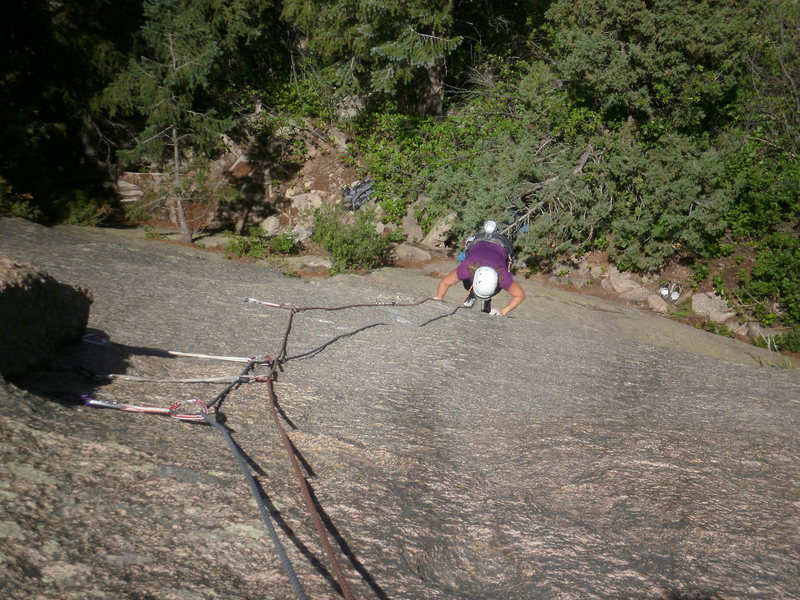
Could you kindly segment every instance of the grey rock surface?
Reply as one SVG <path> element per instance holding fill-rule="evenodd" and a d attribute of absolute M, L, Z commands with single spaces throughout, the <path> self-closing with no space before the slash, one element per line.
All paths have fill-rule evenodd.
<path fill-rule="evenodd" d="M 528 299 L 507 319 L 459 308 L 460 290 L 445 302 L 296 313 L 289 333 L 286 359 L 275 386 L 290 433 L 358 599 L 800 598 L 800 529 L 798 525 L 800 370 L 768 367 L 779 359 L 767 352 L 630 308 L 522 281 Z M 240 364 L 173 353 L 242 357 L 279 354 L 289 312 L 242 301 L 246 298 L 308 306 L 420 301 L 434 292 L 433 270 L 383 269 L 371 275 L 302 280 L 190 248 L 136 238 L 136 233 L 63 227 L 47 229 L 23 221 L 0 219 L 0 251 L 40 266 L 58 278 L 83 284 L 95 294 L 89 329 L 112 345 L 78 344 L 0 393 L 1 454 L 0 589 L 4 597 L 50 599 L 282 599 L 294 597 L 249 490 L 221 436 L 211 427 L 160 416 L 87 408 L 69 400 L 79 394 L 143 405 L 166 406 L 177 400 L 214 397 L 221 385 L 87 380 L 70 369 L 174 379 L 239 374 Z M 247 456 L 287 552 L 310 598 L 337 598 L 329 566 L 305 512 L 268 411 L 263 383 L 239 385 L 219 407 L 233 436 Z"/>
<path fill-rule="evenodd" d="M 90 292 L 83 287 L 57 281 L 54 277 L 35 266 L 18 262 L 8 256 L 0 254 L 0 374 L 7 377 L 22 373 L 28 368 L 53 357 L 61 345 L 79 342 L 87 325 L 92 298 Z"/>
<path fill-rule="evenodd" d="M 692 310 L 701 315 L 706 316 L 711 320 L 718 323 L 722 323 L 735 317 L 736 313 L 730 310 L 726 301 L 721 297 L 715 293 L 697 293 L 692 298 Z"/>

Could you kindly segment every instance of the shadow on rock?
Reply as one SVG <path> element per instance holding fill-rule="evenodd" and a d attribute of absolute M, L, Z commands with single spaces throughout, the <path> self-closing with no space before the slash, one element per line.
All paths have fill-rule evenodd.
<path fill-rule="evenodd" d="M 83 403 L 83 396 L 91 396 L 113 381 L 112 375 L 124 374 L 130 367 L 132 356 L 141 356 L 171 359 L 176 357 L 167 351 L 153 348 L 129 346 L 112 342 L 103 331 L 88 328 L 80 344 L 65 347 L 49 364 L 44 364 L 30 369 L 9 381 L 22 390 L 45 397 L 66 406 Z"/>

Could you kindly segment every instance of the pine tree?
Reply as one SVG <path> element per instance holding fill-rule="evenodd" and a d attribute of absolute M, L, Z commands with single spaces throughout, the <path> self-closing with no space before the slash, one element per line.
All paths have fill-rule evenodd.
<path fill-rule="evenodd" d="M 144 6 L 145 22 L 140 33 L 143 45 L 141 56 L 131 60 L 129 67 L 106 89 L 105 102 L 111 116 L 139 113 L 145 126 L 136 138 L 134 147 L 121 154 L 128 161 L 145 159 L 157 163 L 165 162 L 171 171 L 173 186 L 169 200 L 171 217 L 180 230 L 183 242 L 192 242 L 192 231 L 186 217 L 182 179 L 187 156 L 190 151 L 206 153 L 219 135 L 231 125 L 226 119 L 219 118 L 213 109 L 204 106 L 211 70 L 222 50 L 202 9 L 203 3 L 190 0 L 146 0 Z"/>
<path fill-rule="evenodd" d="M 96 217 L 95 211 L 104 201 L 103 183 L 108 177 L 105 148 L 100 147 L 95 123 L 89 107 L 91 101 L 113 78 L 127 61 L 125 54 L 140 23 L 141 0 L 62 0 L 55 2 L 44 0 L 29 0 L 4 6 L 0 29 L 0 174 L 20 192 L 32 196 L 31 202 L 47 220 L 76 219 L 73 211 L 80 212 L 89 223 Z"/>
<path fill-rule="evenodd" d="M 287 0 L 284 4 L 283 16 L 299 28 L 310 55 L 322 64 L 332 66 L 335 85 L 339 91 L 369 95 L 375 93 L 391 94 L 418 83 L 420 106 L 423 112 L 440 112 L 442 103 L 444 63 L 446 57 L 458 47 L 463 38 L 452 34 L 453 4 L 452 0 L 330 0 L 323 2 L 312 0 Z"/>
<path fill-rule="evenodd" d="M 744 69 L 744 54 L 757 3 L 746 0 L 718 0 L 711 2 L 642 2 L 638 0 L 622 0 L 611 3 L 599 0 L 557 0 L 546 13 L 552 30 L 550 57 L 571 95 L 586 106 L 599 111 L 606 119 L 620 123 L 630 119 L 641 125 L 649 125 L 655 136 L 676 129 L 690 133 L 709 129 L 724 123 Z"/>

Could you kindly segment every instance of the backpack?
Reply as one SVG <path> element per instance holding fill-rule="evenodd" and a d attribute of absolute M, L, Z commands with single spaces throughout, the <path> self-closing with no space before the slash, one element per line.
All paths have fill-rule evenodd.
<path fill-rule="evenodd" d="M 509 237 L 496 231 L 492 233 L 488 233 L 482 232 L 469 237 L 464 243 L 464 254 L 468 253 L 471 246 L 475 243 L 485 241 L 502 246 L 508 258 L 509 265 L 513 262 L 514 252 L 514 248 L 513 243 Z"/>
<path fill-rule="evenodd" d="M 343 200 L 349 210 L 357 210 L 362 205 L 368 202 L 372 199 L 373 188 L 372 187 L 372 179 L 365 179 L 365 180 L 356 184 L 353 188 L 347 187 L 343 188 Z"/>

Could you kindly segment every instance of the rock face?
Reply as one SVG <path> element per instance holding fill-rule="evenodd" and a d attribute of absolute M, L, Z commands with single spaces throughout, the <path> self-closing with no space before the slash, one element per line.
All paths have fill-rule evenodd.
<path fill-rule="evenodd" d="M 192 397 L 208 401 L 225 389 L 220 383 L 179 382 L 204 376 L 238 376 L 243 365 L 208 357 L 277 356 L 288 331 L 287 354 L 275 383 L 280 412 L 356 599 L 428 600 L 495 599 L 787 600 L 800 597 L 796 485 L 800 478 L 800 370 L 759 367 L 771 354 L 631 307 L 564 293 L 536 282 L 520 281 L 528 298 L 508 319 L 458 307 L 463 291 L 454 289 L 447 301 L 394 307 L 430 296 L 437 280 L 412 270 L 391 269 L 321 280 L 289 278 L 262 266 L 226 260 L 218 254 L 130 237 L 131 233 L 40 226 L 0 218 L 0 250 L 39 265 L 63 281 L 80 281 L 93 290 L 89 330 L 113 343 L 68 347 L 45 369 L 30 372 L 0 391 L 0 597 L 45 600 L 286 600 L 295 597 L 253 497 L 224 439 L 214 427 L 161 416 L 91 408 L 66 400 L 73 394 L 163 408 Z M 214 411 L 242 450 L 290 561 L 310 599 L 338 600 L 326 554 L 319 542 L 267 406 L 265 383 L 241 382 Z M 294 312 L 242 301 L 248 298 L 312 307 L 371 304 L 347 310 Z M 147 382 L 87 379 L 66 368 L 153 378 Z"/>
<path fill-rule="evenodd" d="M 79 342 L 86 329 L 92 297 L 91 293 L 84 287 L 59 282 L 39 268 L 19 262 L 6 255 L 0 255 L 0 374 L 9 377 L 19 374 L 28 368 L 53 357 L 60 345 Z"/>

